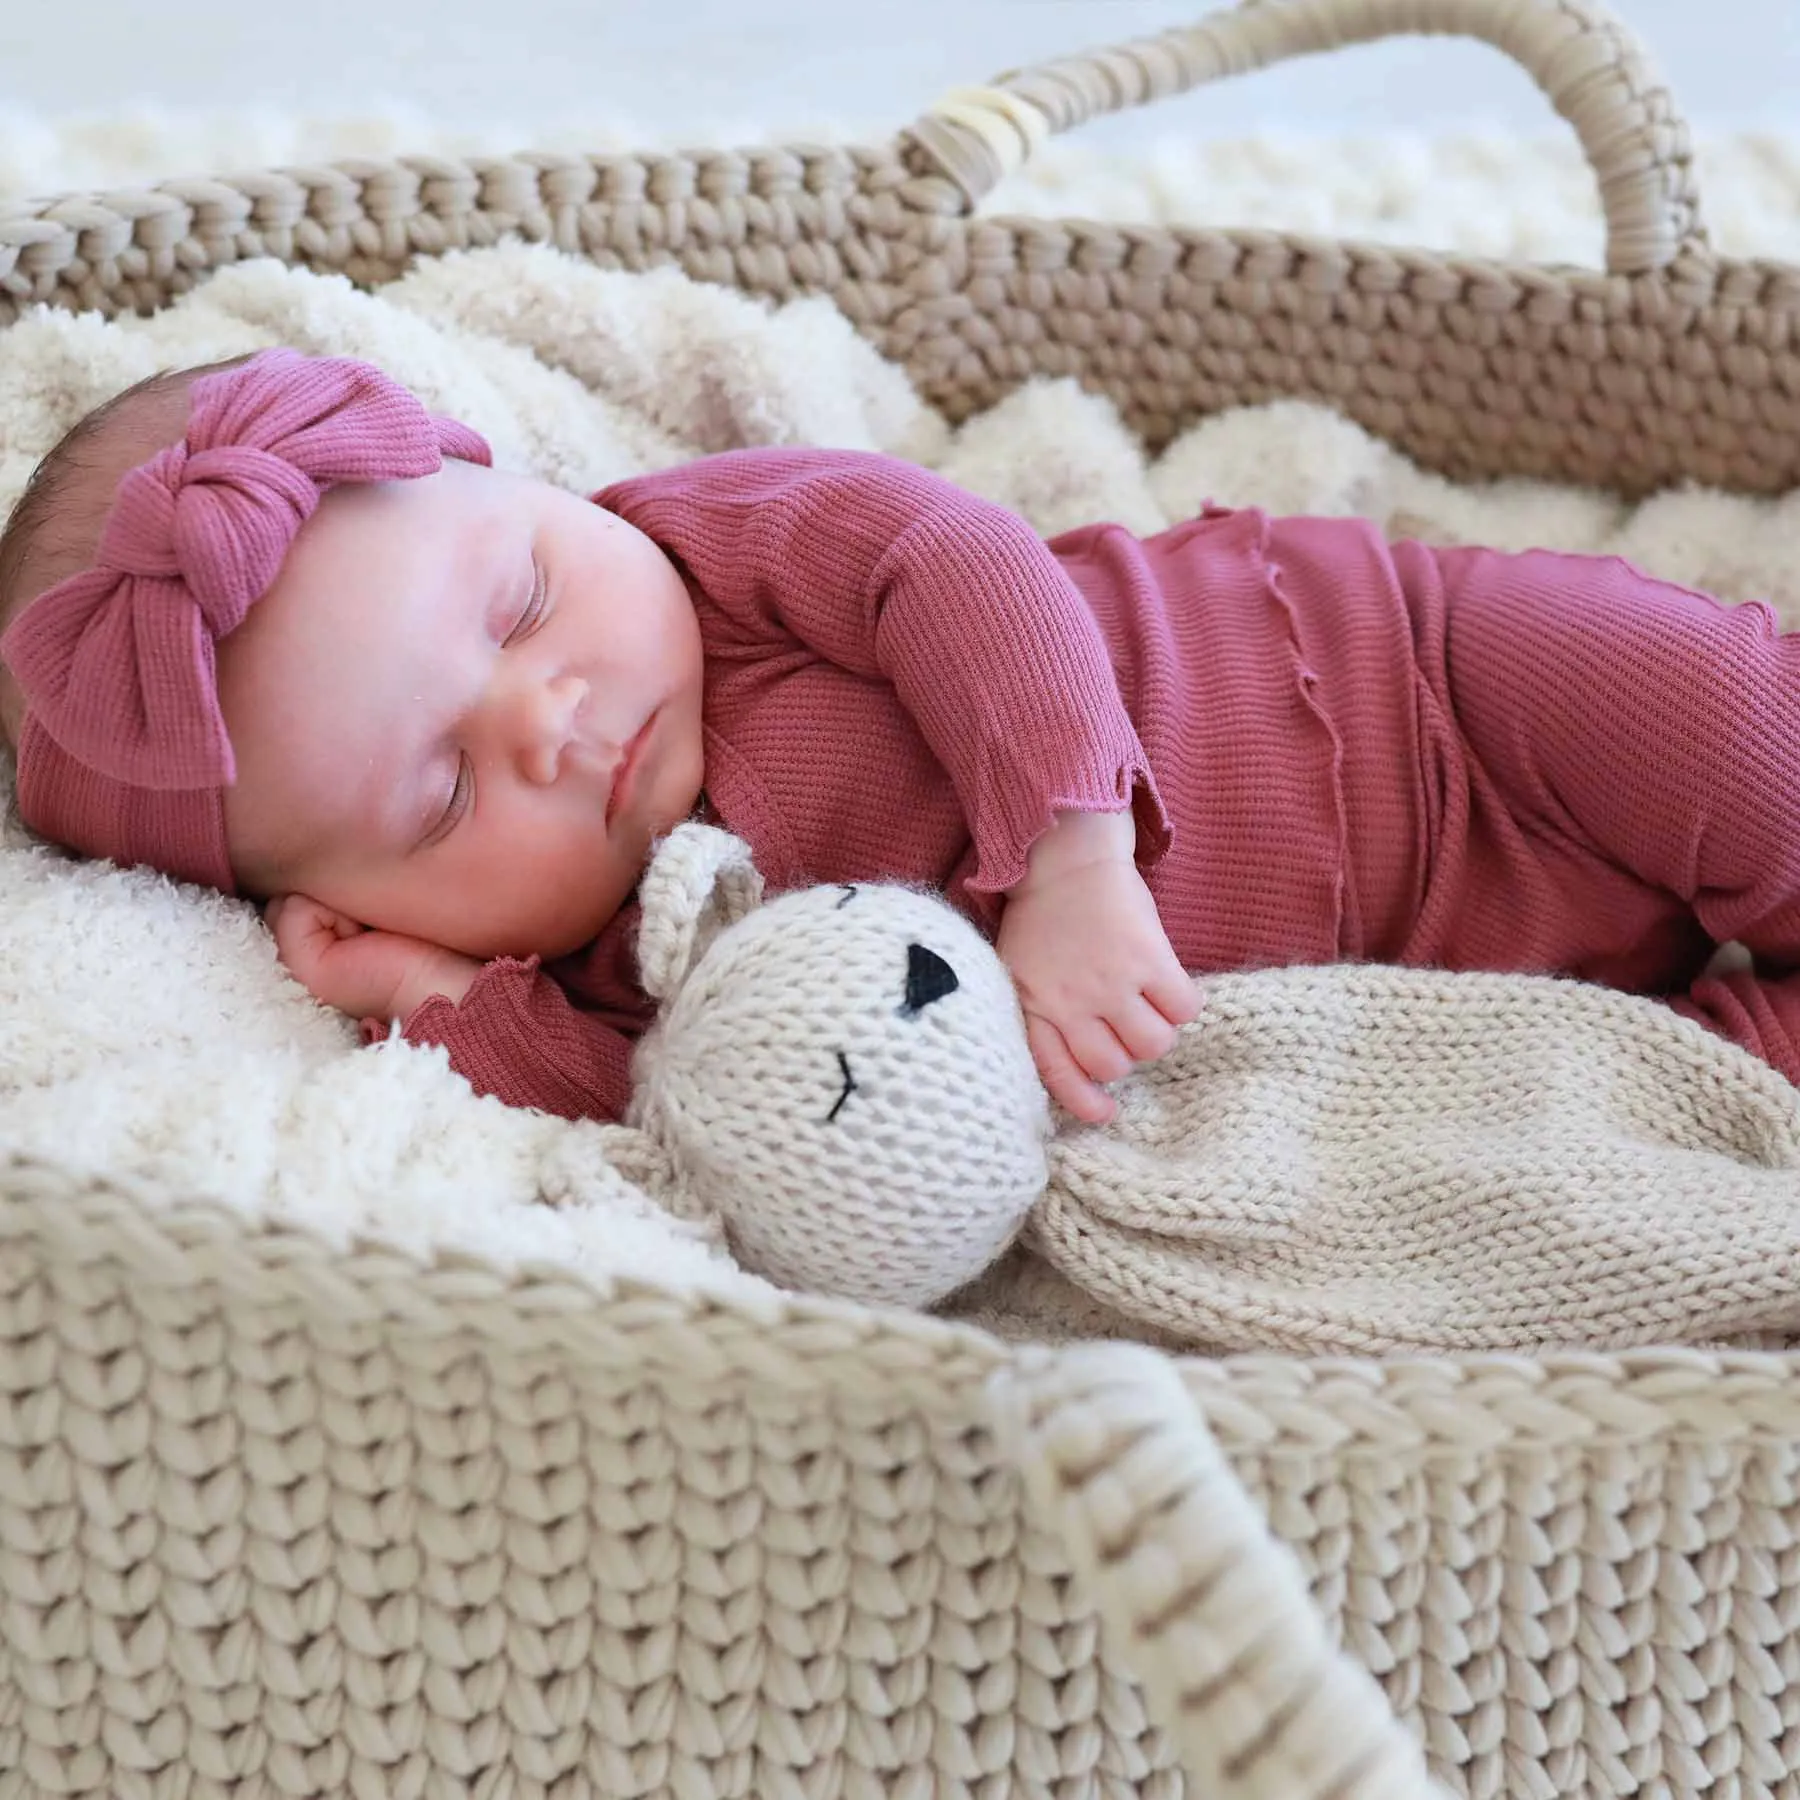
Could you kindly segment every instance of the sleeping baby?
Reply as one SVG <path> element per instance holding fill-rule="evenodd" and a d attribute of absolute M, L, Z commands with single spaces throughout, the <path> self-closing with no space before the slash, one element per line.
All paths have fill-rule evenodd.
<path fill-rule="evenodd" d="M 917 467 L 871 454 L 788 448 L 732 451 L 582 495 L 492 467 L 485 443 L 365 363 L 280 351 L 154 377 L 89 415 L 45 458 L 0 538 L 0 707 L 27 824 L 67 848 L 263 901 L 283 963 L 323 1003 L 446 1052 L 476 1090 L 571 1117 L 617 1118 L 628 1100 L 630 1046 L 651 1015 L 635 967 L 636 886 L 654 843 L 684 818 L 703 817 L 746 840 L 771 887 L 894 880 L 937 889 L 992 938 L 1016 985 L 1045 1087 L 1078 1120 L 1110 1117 L 1109 1082 L 1165 1053 L 1197 1005 L 1190 973 L 1348 960 L 1566 975 L 1658 996 L 1800 1080 L 1800 655 L 1763 605 L 1728 606 L 1610 559 L 1389 543 L 1371 523 L 1217 509 L 1147 540 L 1103 522 L 1043 542 L 1022 520 Z M 1724 940 L 1749 949 L 1755 968 L 1707 972 Z"/>

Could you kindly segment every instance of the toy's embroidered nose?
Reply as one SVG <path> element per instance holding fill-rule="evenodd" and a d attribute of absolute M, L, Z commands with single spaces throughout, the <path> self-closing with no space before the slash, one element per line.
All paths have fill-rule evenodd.
<path fill-rule="evenodd" d="M 955 970 L 941 957 L 921 944 L 912 943 L 907 946 L 907 974 L 902 1012 L 906 1016 L 915 1016 L 934 1002 L 956 991 L 959 984 Z"/>

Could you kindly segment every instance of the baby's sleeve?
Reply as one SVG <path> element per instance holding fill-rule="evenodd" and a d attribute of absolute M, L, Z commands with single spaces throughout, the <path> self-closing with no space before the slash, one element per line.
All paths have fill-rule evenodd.
<path fill-rule="evenodd" d="M 761 648 L 806 652 L 892 690 L 953 784 L 976 851 L 972 890 L 1001 893 L 1023 879 L 1028 851 L 1059 811 L 1133 812 L 1140 866 L 1149 868 L 1169 846 L 1169 827 L 1142 744 L 1125 706 L 1104 632 L 1070 575 L 1025 520 L 918 466 L 874 454 L 799 448 L 773 448 L 726 453 L 616 484 L 595 499 L 642 530 L 680 563 L 716 617 L 717 653 L 736 657 Z"/>
<path fill-rule="evenodd" d="M 1701 976 L 1684 995 L 1672 996 L 1669 1003 L 1676 1012 L 1739 1045 L 1769 1065 L 1791 1082 L 1800 1085 L 1800 973 L 1763 975 L 1743 968 Z"/>
<path fill-rule="evenodd" d="M 444 1046 L 452 1066 L 479 1094 L 492 1095 L 508 1105 L 532 1108 L 571 1119 L 620 1120 L 629 1099 L 632 1040 L 607 1021 L 577 1007 L 534 959 L 501 959 L 487 964 L 460 1003 L 435 995 L 407 1017 L 401 1030 L 408 1043 Z"/>

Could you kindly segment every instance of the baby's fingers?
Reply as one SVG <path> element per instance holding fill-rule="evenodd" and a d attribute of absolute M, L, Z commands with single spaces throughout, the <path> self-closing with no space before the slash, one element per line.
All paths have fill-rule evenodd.
<path fill-rule="evenodd" d="M 1108 1021 L 1119 1042 L 1135 1063 L 1147 1063 L 1159 1060 L 1174 1046 L 1178 1028 L 1145 996 L 1136 996 L 1109 1014 Z"/>
<path fill-rule="evenodd" d="M 265 920 L 274 937 L 280 959 L 292 969 L 298 962 L 309 962 L 316 959 L 334 938 L 329 915 L 314 903 L 300 896 L 277 897 L 265 910 Z"/>
<path fill-rule="evenodd" d="M 1112 1097 L 1086 1074 L 1074 1056 L 1061 1030 L 1040 1014 L 1025 1015 L 1028 1043 L 1040 1077 L 1053 1100 L 1082 1122 L 1093 1124 L 1108 1123 L 1116 1110 Z"/>
<path fill-rule="evenodd" d="M 1135 1058 L 1111 1026 L 1109 1016 L 1080 1017 L 1062 1026 L 1064 1040 L 1075 1063 L 1085 1076 L 1094 1083 L 1104 1084 L 1119 1080 L 1131 1072 Z"/>
<path fill-rule="evenodd" d="M 1199 989 L 1193 978 L 1176 966 L 1167 974 L 1147 984 L 1143 991 L 1144 997 L 1169 1024 L 1178 1027 L 1193 1021 L 1199 1014 Z"/>
<path fill-rule="evenodd" d="M 286 894 L 271 900 L 264 909 L 265 922 L 275 936 L 278 945 L 314 940 L 329 942 L 360 934 L 365 928 L 358 922 L 302 894 Z"/>

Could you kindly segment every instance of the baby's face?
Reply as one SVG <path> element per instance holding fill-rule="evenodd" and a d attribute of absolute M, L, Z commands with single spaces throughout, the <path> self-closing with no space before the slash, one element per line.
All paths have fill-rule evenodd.
<path fill-rule="evenodd" d="M 370 926 L 426 939 L 474 957 L 567 953 L 593 938 L 635 886 L 653 840 L 692 811 L 702 783 L 702 655 L 697 621 L 681 575 L 659 548 L 633 527 L 576 495 L 530 479 L 450 461 L 431 478 L 333 489 L 296 539 L 276 582 L 219 650 L 219 692 L 237 763 L 237 782 L 226 790 L 226 828 L 240 882 L 259 893 L 301 892 Z"/>

